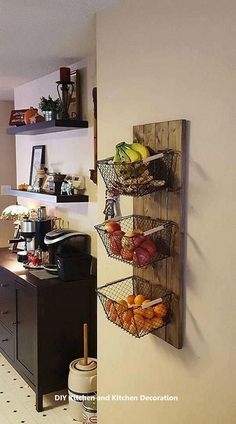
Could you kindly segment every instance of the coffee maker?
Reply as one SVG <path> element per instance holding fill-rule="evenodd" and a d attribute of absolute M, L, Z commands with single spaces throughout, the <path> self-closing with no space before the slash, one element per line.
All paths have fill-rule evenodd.
<path fill-rule="evenodd" d="M 47 245 L 49 254 L 49 264 L 46 269 L 52 272 L 57 270 L 59 278 L 65 281 L 72 281 L 90 275 L 90 271 L 92 258 L 89 253 L 90 249 L 90 239 L 89 235 L 69 229 L 57 229 L 52 231 L 51 231 L 45 235 L 44 242 Z"/>
<path fill-rule="evenodd" d="M 42 220 L 38 219 L 34 220 L 25 218 L 20 222 L 19 233 L 19 237 L 14 239 L 8 240 L 9 243 L 14 245 L 13 246 L 12 252 L 17 252 L 18 243 L 25 242 L 25 253 L 29 250 L 34 250 L 39 248 L 44 251 L 47 251 L 47 246 L 44 242 L 44 237 L 52 228 L 53 222 L 51 218 Z M 28 248 L 30 245 L 30 249 Z"/>

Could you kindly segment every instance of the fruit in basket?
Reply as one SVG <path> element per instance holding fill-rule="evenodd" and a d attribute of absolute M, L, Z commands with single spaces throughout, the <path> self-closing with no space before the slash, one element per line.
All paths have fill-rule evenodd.
<path fill-rule="evenodd" d="M 121 247 L 122 249 L 121 240 L 124 234 L 124 232 L 120 230 L 118 230 L 111 233 L 110 234 L 110 249 L 112 253 L 116 255 L 120 255 Z"/>
<path fill-rule="evenodd" d="M 127 303 L 130 305 L 134 304 L 135 295 L 133 294 L 131 294 L 127 296 Z"/>
<path fill-rule="evenodd" d="M 138 247 L 146 240 L 145 236 L 141 235 L 142 231 L 142 230 L 137 229 L 135 230 L 126 232 L 123 237 L 121 241 L 122 247 L 126 248 L 130 250 L 134 250 L 134 248 Z"/>
<path fill-rule="evenodd" d="M 113 301 L 109 299 L 107 299 L 105 303 L 105 308 L 108 313 L 110 312 L 111 306 L 113 303 Z"/>
<path fill-rule="evenodd" d="M 131 310 L 128 310 L 126 311 L 122 314 L 121 319 L 122 323 L 124 323 L 130 325 L 131 323 L 132 317 L 133 319 L 133 314 Z"/>
<path fill-rule="evenodd" d="M 143 309 L 143 315 L 145 318 L 152 319 L 154 316 L 154 312 L 153 307 L 150 307 Z"/>
<path fill-rule="evenodd" d="M 138 315 L 136 316 L 140 316 L 144 317 L 143 312 L 145 311 L 141 308 L 137 308 L 137 306 L 134 310 L 133 308 L 133 312 L 135 316 Z"/>
<path fill-rule="evenodd" d="M 112 321 L 116 321 L 118 317 L 117 311 L 115 306 L 112 302 L 112 304 L 110 308 L 109 317 Z"/>
<path fill-rule="evenodd" d="M 118 149 L 120 160 L 121 163 L 130 163 L 131 161 L 130 157 L 127 154 L 125 150 L 121 148 L 122 147 L 117 145 L 116 149 Z M 121 144 L 123 144 L 122 142 Z"/>
<path fill-rule="evenodd" d="M 141 329 L 145 332 L 147 332 L 152 331 L 153 327 L 152 320 L 150 319 L 145 318 L 144 320 L 143 329 Z"/>
<path fill-rule="evenodd" d="M 114 163 L 120 163 L 121 161 L 119 153 L 119 149 L 117 148 L 116 147 L 116 152 L 114 157 L 113 160 Z"/>
<path fill-rule="evenodd" d="M 128 309 L 128 302 L 127 304 L 126 300 L 122 299 L 118 301 L 118 304 L 124 307 L 124 309 Z"/>
<path fill-rule="evenodd" d="M 141 154 L 137 151 L 129 147 L 129 145 L 125 143 L 123 143 L 119 150 L 120 157 L 121 155 L 120 151 L 123 151 L 129 158 L 131 163 L 132 162 L 138 161 L 142 160 L 142 158 Z"/>
<path fill-rule="evenodd" d="M 151 319 L 151 323 L 154 330 L 156 328 L 162 327 L 165 323 L 163 319 L 158 317 L 154 317 Z"/>
<path fill-rule="evenodd" d="M 167 314 L 168 310 L 167 306 L 163 303 L 161 303 L 153 307 L 154 310 L 154 313 L 156 317 L 161 318 L 165 317 Z"/>
<path fill-rule="evenodd" d="M 152 258 L 151 257 L 149 252 L 145 249 L 141 247 L 136 247 L 133 253 L 133 264 L 141 267 L 146 266 L 150 263 Z"/>
<path fill-rule="evenodd" d="M 116 255 L 120 255 L 121 247 L 120 243 L 118 242 L 117 241 L 117 240 L 112 237 L 110 240 L 110 249 L 112 254 Z"/>
<path fill-rule="evenodd" d="M 147 147 L 140 143 L 131 143 L 133 144 L 129 144 L 129 146 L 131 149 L 136 150 L 140 154 L 142 159 L 145 159 L 149 157 L 150 155 L 149 149 Z"/>
<path fill-rule="evenodd" d="M 120 252 L 122 258 L 127 261 L 132 261 L 133 259 L 133 252 L 127 248 L 122 248 Z"/>
<path fill-rule="evenodd" d="M 111 233 L 115 232 L 116 231 L 121 230 L 120 224 L 117 222 L 113 221 L 109 221 L 105 223 L 104 228 L 106 232 Z"/>
<path fill-rule="evenodd" d="M 157 249 L 155 243 L 151 240 L 147 238 L 146 237 L 145 241 L 142 242 L 140 246 L 141 248 L 146 249 L 149 253 L 152 259 L 156 254 L 157 252 Z"/>
<path fill-rule="evenodd" d="M 146 299 L 144 295 L 140 294 L 136 295 L 136 296 L 134 300 L 135 305 L 137 306 L 141 306 L 142 304 Z"/>
<path fill-rule="evenodd" d="M 121 162 L 132 162 L 139 161 L 145 159 L 150 156 L 150 154 L 149 149 L 145 146 L 139 143 L 127 143 L 123 142 L 116 145 L 116 153 L 113 160 L 115 162 L 119 162 L 119 158 Z M 123 157 L 123 153 L 128 156 L 129 160 L 124 155 Z"/>
<path fill-rule="evenodd" d="M 133 319 L 135 324 L 136 324 L 137 329 L 139 332 L 142 331 L 144 324 L 145 321 L 143 316 L 139 315 L 135 315 Z"/>
<path fill-rule="evenodd" d="M 133 335 L 137 335 L 138 333 L 136 324 L 134 320 L 132 320 L 130 325 L 129 328 L 129 332 Z"/>

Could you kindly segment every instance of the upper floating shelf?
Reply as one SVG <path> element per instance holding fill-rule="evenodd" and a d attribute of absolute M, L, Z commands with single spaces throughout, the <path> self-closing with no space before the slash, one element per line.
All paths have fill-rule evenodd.
<path fill-rule="evenodd" d="M 12 135 L 35 135 L 51 133 L 78 129 L 79 128 L 88 128 L 88 121 L 74 120 L 52 120 L 50 121 L 46 121 L 38 123 L 7 128 L 7 134 Z"/>
<path fill-rule="evenodd" d="M 89 199 L 88 195 L 80 194 L 67 196 L 69 195 L 59 195 L 47 193 L 40 193 L 24 191 L 19 190 L 15 189 L 7 189 L 4 194 L 7 195 L 19 197 L 23 197 L 30 198 L 30 199 L 42 202 L 59 203 L 74 203 L 87 202 L 90 200 Z"/>

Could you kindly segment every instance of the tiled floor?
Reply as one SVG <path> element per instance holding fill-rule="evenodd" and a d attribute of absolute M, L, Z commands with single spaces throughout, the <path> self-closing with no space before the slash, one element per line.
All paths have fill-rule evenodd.
<path fill-rule="evenodd" d="M 61 401 L 56 402 L 54 397 L 55 393 L 50 395 L 44 396 L 44 411 L 39 413 L 35 410 L 35 394 L 32 390 L 6 360 L 0 352 L 0 424 L 44 424 L 76 424 L 76 421 L 71 418 L 68 412 L 68 403 Z M 66 394 L 66 392 L 60 392 L 56 394 Z"/>

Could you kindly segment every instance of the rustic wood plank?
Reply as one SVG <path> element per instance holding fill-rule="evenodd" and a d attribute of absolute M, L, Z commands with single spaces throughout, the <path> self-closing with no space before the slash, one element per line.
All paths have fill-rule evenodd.
<path fill-rule="evenodd" d="M 175 150 L 174 163 L 175 163 L 174 184 L 175 189 L 180 188 L 176 191 L 168 191 L 164 190 L 138 198 L 134 198 L 133 206 L 134 214 L 139 214 L 155 218 L 168 219 L 173 221 L 177 224 L 173 250 L 173 257 L 160 261 L 155 264 L 143 270 L 134 268 L 134 274 L 158 284 L 160 281 L 163 286 L 172 290 L 174 294 L 172 322 L 166 327 L 155 332 L 156 335 L 177 348 L 182 348 L 183 283 L 184 233 L 184 197 L 185 175 L 185 121 L 180 120 L 134 126 L 133 129 L 134 140 L 142 143 L 155 151 L 168 148 Z"/>

